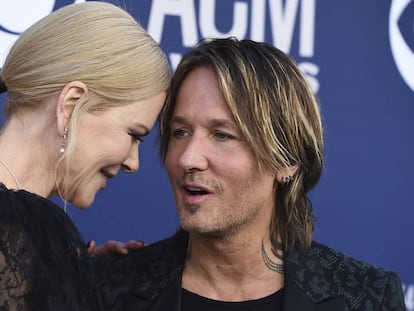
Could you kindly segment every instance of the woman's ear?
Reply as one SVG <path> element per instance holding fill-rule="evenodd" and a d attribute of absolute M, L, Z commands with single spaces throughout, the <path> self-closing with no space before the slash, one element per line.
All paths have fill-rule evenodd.
<path fill-rule="evenodd" d="M 290 166 L 289 166 L 282 169 L 277 172 L 276 176 L 277 182 L 281 184 L 285 184 L 290 183 L 290 182 L 293 178 L 293 177 L 297 172 L 299 168 L 297 164 L 294 165 Z"/>
<path fill-rule="evenodd" d="M 57 129 L 60 136 L 63 136 L 64 129 L 67 128 L 74 109 L 81 99 L 88 95 L 88 89 L 86 85 L 82 82 L 78 81 L 72 81 L 65 85 L 65 86 L 60 93 L 57 102 L 56 112 L 57 122 Z"/>

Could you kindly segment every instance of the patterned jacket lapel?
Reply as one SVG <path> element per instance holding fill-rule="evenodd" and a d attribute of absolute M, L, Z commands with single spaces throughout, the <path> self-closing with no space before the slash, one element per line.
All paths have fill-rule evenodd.
<path fill-rule="evenodd" d="M 338 296 L 331 287 L 330 279 L 332 278 L 326 265 L 329 263 L 329 258 L 323 258 L 323 251 L 314 244 L 310 250 L 304 251 L 297 249 L 288 254 L 285 259 L 286 276 L 285 283 L 285 294 L 284 311 L 309 310 L 319 311 L 326 310 L 333 310 L 337 311 L 345 309 L 345 301 L 343 296 Z"/>

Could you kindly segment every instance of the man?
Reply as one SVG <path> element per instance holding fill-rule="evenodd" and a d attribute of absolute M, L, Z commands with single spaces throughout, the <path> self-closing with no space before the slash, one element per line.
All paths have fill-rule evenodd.
<path fill-rule="evenodd" d="M 323 137 L 319 108 L 310 88 L 293 61 L 281 51 L 270 45 L 246 40 L 216 39 L 204 42 L 184 56 L 173 77 L 171 88 L 160 122 L 161 136 L 161 151 L 174 193 L 178 213 L 182 229 L 173 237 L 130 253 L 125 257 L 116 256 L 105 262 L 107 270 L 97 275 L 103 279 L 99 285 L 104 291 L 105 304 L 115 309 L 164 311 L 169 310 L 286 310 L 405 310 L 400 281 L 394 273 L 373 267 L 341 254 L 327 247 L 312 241 L 313 217 L 307 194 L 318 182 L 322 168 Z"/>

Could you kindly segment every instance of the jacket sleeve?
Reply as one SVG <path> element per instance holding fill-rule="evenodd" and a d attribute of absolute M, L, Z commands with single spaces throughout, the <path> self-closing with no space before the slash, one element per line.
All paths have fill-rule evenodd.
<path fill-rule="evenodd" d="M 388 272 L 388 281 L 387 286 L 385 290 L 384 298 L 381 310 L 386 311 L 404 311 L 406 310 L 402 288 L 401 282 L 398 276 L 393 272 Z"/>

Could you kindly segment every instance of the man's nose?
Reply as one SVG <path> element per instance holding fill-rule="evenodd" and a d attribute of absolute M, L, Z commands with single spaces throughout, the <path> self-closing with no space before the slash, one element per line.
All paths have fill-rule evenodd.
<path fill-rule="evenodd" d="M 179 164 L 187 171 L 201 170 L 200 171 L 207 169 L 208 165 L 208 156 L 207 149 L 208 149 L 206 144 L 201 137 L 196 136 L 192 136 L 185 145 L 179 159 Z"/>

